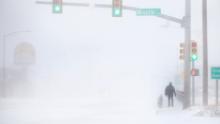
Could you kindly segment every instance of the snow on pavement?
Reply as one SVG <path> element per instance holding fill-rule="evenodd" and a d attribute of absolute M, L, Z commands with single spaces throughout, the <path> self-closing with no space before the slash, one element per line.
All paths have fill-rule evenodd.
<path fill-rule="evenodd" d="M 46 99 L 42 100 L 36 99 L 34 100 L 1 100 L 0 120 L 0 124 L 177 124 L 220 124 L 220 118 L 208 117 L 197 117 L 192 115 L 193 111 L 182 111 L 179 105 L 175 108 L 169 108 L 165 107 L 161 109 L 157 110 L 154 108 L 150 108 L 144 107 L 144 103 L 137 101 L 129 101 L 131 102 L 123 101 L 114 101 L 94 99 L 86 100 L 87 99 L 75 100 L 48 100 Z"/>

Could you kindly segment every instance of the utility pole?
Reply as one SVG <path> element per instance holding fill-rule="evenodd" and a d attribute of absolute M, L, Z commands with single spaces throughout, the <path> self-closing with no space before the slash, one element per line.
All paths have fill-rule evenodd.
<path fill-rule="evenodd" d="M 218 80 L 216 80 L 216 106 L 218 106 L 218 102 L 219 100 L 218 99 L 219 95 L 218 94 L 219 90 L 218 86 L 219 88 Z"/>
<path fill-rule="evenodd" d="M 192 104 L 194 107 L 195 103 L 195 75 L 192 75 Z M 192 69 L 195 69 L 195 63 L 196 62 L 192 61 Z"/>
<path fill-rule="evenodd" d="M 207 39 L 207 0 L 203 0 L 202 3 L 202 13 L 203 17 L 202 15 L 203 33 L 203 105 L 206 106 L 208 105 L 208 54 Z"/>
<path fill-rule="evenodd" d="M 191 46 L 191 0 L 186 0 L 185 3 L 185 15 L 183 19 L 183 20 L 185 23 L 184 30 L 185 28 L 185 51 L 184 68 L 184 100 L 183 107 L 184 109 L 189 107 L 191 103 L 191 83 L 190 76 L 191 78 L 190 68 L 191 70 L 190 63 L 190 54 L 191 48 L 190 50 Z"/>
<path fill-rule="evenodd" d="M 5 35 L 3 35 L 3 43 L 2 48 L 3 52 L 2 50 L 3 55 L 2 62 L 3 63 L 2 67 L 3 65 L 2 70 L 2 78 L 3 82 L 2 80 L 1 91 L 1 97 L 5 97 L 6 92 L 5 94 L 6 89 L 5 91 L 6 77 L 6 68 L 5 64 L 6 66 L 5 57 L 6 59 L 5 55 L 6 57 L 5 52 L 6 51 L 5 48 L 6 50 L 5 45 L 6 47 L 5 43 L 6 45 L 5 40 Z"/>

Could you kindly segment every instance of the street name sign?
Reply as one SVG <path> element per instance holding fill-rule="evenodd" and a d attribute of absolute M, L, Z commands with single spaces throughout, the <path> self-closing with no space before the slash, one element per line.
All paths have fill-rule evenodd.
<path fill-rule="evenodd" d="M 137 9 L 136 11 L 136 15 L 139 16 L 160 16 L 161 14 L 161 9 L 159 8 L 143 8 L 141 9 Z"/>
<path fill-rule="evenodd" d="M 212 67 L 211 70 L 211 78 L 214 79 L 219 80 L 220 78 L 220 67 Z"/>

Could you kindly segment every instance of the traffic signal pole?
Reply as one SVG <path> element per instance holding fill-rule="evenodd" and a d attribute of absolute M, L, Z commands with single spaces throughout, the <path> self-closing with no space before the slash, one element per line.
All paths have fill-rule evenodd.
<path fill-rule="evenodd" d="M 85 7 L 89 7 L 90 4 L 86 3 L 77 3 L 67 2 L 63 2 L 62 5 L 65 6 L 72 6 Z M 54 3 L 51 1 L 36 1 L 36 4 L 48 5 L 52 5 Z"/>
<path fill-rule="evenodd" d="M 189 107 L 190 107 L 191 103 L 191 76 L 190 69 L 191 71 L 190 63 L 191 65 L 190 61 L 191 41 L 191 0 L 185 0 L 185 17 L 184 15 L 183 19 L 179 19 L 175 17 L 170 16 L 163 14 L 159 15 L 161 16 L 155 16 L 169 21 L 171 21 L 179 24 L 184 28 L 185 32 L 185 48 L 184 55 L 185 53 L 184 64 L 184 99 L 183 108 L 185 109 Z M 136 11 L 138 8 L 126 6 L 123 6 L 124 10 L 125 9 Z M 101 7 L 105 8 L 107 7 L 111 7 L 111 5 L 97 4 L 96 3 L 96 7 Z"/>
<path fill-rule="evenodd" d="M 184 28 L 185 32 L 185 49 L 184 54 L 185 52 L 184 67 L 184 100 L 183 107 L 184 109 L 190 107 L 191 101 L 190 97 L 191 95 L 191 76 L 190 69 L 191 71 L 190 62 L 190 57 L 191 33 L 191 0 L 185 0 L 185 16 L 181 19 L 163 14 L 159 15 L 160 16 L 155 16 L 166 20 L 174 22 L 179 24 Z M 63 2 L 63 5 L 71 6 L 88 7 L 90 6 L 90 4 L 84 3 L 73 3 Z M 94 6 L 97 8 L 111 8 L 114 7 L 110 4 L 95 4 Z M 137 12 L 136 11 L 141 8 L 139 8 L 130 6 L 126 6 L 124 5 L 122 6 L 123 10 L 128 10 Z M 52 4 L 52 2 L 44 1 L 36 1 L 37 4 Z"/>
<path fill-rule="evenodd" d="M 190 61 L 191 42 L 191 0 L 185 0 L 185 15 L 183 19 L 185 21 L 184 25 L 185 33 L 185 50 L 184 67 L 184 99 L 183 108 L 185 109 L 189 107 L 190 107 L 191 101 L 190 97 L 191 95 L 191 83 L 190 79 L 191 75 L 190 70 L 191 69 L 190 64 L 191 64 Z"/>
<path fill-rule="evenodd" d="M 203 105 L 206 106 L 208 105 L 208 54 L 207 39 L 207 0 L 203 0 L 202 3 L 202 18 L 203 22 L 202 20 L 203 28 Z"/>
<path fill-rule="evenodd" d="M 194 107 L 195 103 L 195 76 L 192 75 L 192 104 Z M 196 68 L 195 67 L 195 63 L 196 62 L 192 61 L 192 69 Z"/>

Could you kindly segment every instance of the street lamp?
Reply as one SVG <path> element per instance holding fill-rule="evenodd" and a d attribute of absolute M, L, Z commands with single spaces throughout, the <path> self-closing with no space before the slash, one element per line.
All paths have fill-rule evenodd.
<path fill-rule="evenodd" d="M 7 37 L 15 35 L 21 33 L 28 33 L 32 31 L 27 30 L 23 30 L 21 31 L 17 31 L 8 33 L 3 35 L 3 50 L 2 48 L 3 52 L 3 59 L 2 60 L 3 64 L 2 73 L 3 77 L 2 75 L 3 80 L 2 87 L 2 96 L 5 97 L 6 93 L 5 95 L 5 91 L 4 88 L 5 90 L 6 78 L 6 41 Z"/>

